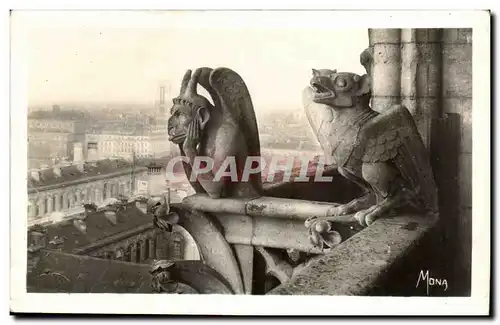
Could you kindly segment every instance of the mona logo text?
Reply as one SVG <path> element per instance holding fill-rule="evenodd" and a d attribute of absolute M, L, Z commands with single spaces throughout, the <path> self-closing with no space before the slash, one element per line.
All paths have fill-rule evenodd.
<path fill-rule="evenodd" d="M 429 270 L 421 270 L 418 277 L 416 287 L 417 288 L 421 285 L 425 285 L 426 287 L 426 292 L 428 296 L 429 294 L 429 288 L 433 286 L 437 286 L 442 287 L 446 292 L 448 288 L 448 284 L 446 279 L 440 278 L 434 278 L 430 276 L 430 274 Z"/>

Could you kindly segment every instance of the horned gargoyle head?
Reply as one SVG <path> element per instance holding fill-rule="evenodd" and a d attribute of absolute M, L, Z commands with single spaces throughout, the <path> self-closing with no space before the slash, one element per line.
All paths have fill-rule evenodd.
<path fill-rule="evenodd" d="M 177 144 L 182 144 L 188 133 L 188 129 L 190 126 L 194 128 L 195 132 L 201 133 L 210 118 L 210 113 L 212 106 L 210 102 L 204 97 L 198 94 L 197 91 L 198 80 L 204 69 L 197 69 L 193 75 L 191 70 L 187 70 L 183 78 L 179 95 L 173 99 L 173 105 L 171 109 L 171 116 L 168 121 L 168 128 L 169 140 Z"/>
<path fill-rule="evenodd" d="M 370 77 L 367 75 L 360 76 L 354 73 L 346 72 L 337 72 L 337 70 L 323 69 L 312 69 L 313 75 L 312 79 L 310 81 L 310 86 L 312 89 L 312 101 L 319 104 L 324 104 L 336 108 L 351 108 L 370 95 L 371 83 Z"/>

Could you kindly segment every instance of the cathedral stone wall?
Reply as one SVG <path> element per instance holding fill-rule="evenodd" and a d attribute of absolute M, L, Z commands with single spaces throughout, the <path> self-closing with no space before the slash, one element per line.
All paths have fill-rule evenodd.
<path fill-rule="evenodd" d="M 457 122 L 456 135 L 459 140 L 456 156 L 458 163 L 456 176 L 458 185 L 458 198 L 453 204 L 457 204 L 455 220 L 451 220 L 455 225 L 457 239 L 460 243 L 456 263 L 457 271 L 466 274 L 470 274 L 471 262 L 472 228 L 472 84 L 472 50 L 473 34 L 472 29 L 444 29 L 442 37 L 442 57 L 443 63 L 442 102 L 444 113 L 457 114 Z"/>
<path fill-rule="evenodd" d="M 372 95 L 372 105 L 375 110 L 382 111 L 392 104 L 404 104 L 413 115 L 420 133 L 430 153 L 437 185 L 439 190 L 443 233 L 442 244 L 445 248 L 448 267 L 460 283 L 470 286 L 472 227 L 472 48 L 473 36 L 472 29 L 369 29 L 370 46 L 373 51 L 372 74 L 373 84 Z"/>

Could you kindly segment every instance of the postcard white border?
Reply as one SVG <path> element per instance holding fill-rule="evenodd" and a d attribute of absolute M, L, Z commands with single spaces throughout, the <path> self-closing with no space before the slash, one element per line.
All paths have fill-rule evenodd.
<path fill-rule="evenodd" d="M 473 201 L 472 294 L 470 298 L 425 298 L 306 296 L 247 296 L 199 295 L 193 296 L 173 295 L 75 294 L 27 294 L 25 290 L 26 278 L 26 213 L 25 204 L 15 204 L 27 201 L 26 186 L 26 96 L 26 68 L 20 52 L 13 52 L 11 59 L 11 206 L 11 311 L 24 312 L 79 313 L 193 314 L 238 315 L 412 315 L 416 314 L 441 315 L 456 315 L 487 314 L 489 306 L 490 268 L 490 75 L 490 18 L 488 12 L 406 11 L 379 12 L 369 11 L 321 11 L 296 11 L 284 13 L 275 12 L 271 15 L 267 12 L 256 12 L 232 14 L 225 12 L 206 12 L 202 15 L 211 15 L 210 24 L 222 25 L 229 23 L 235 26 L 250 26 L 258 21 L 260 25 L 280 25 L 308 26 L 315 25 L 326 28 L 473 28 L 473 180 L 474 184 Z M 12 43 L 13 51 L 25 45 L 14 37 Z M 23 26 L 12 25 L 13 31 Z M 199 21 L 197 27 L 202 25 Z"/>

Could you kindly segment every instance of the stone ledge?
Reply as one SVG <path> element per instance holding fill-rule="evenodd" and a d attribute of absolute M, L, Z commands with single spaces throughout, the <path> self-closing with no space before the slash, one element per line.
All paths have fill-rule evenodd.
<path fill-rule="evenodd" d="M 331 253 L 313 259 L 302 269 L 296 273 L 290 281 L 279 286 L 267 294 L 276 295 L 365 295 L 375 286 L 377 282 L 388 270 L 391 265 L 404 258 L 409 250 L 429 231 L 437 224 L 437 218 L 431 218 L 407 216 L 401 216 L 390 219 L 381 219 L 342 243 Z"/>

